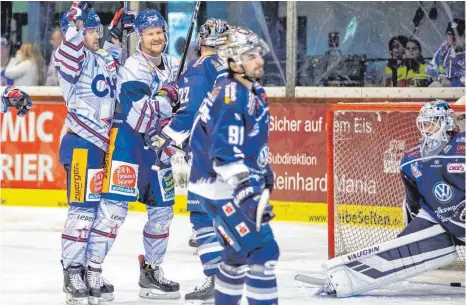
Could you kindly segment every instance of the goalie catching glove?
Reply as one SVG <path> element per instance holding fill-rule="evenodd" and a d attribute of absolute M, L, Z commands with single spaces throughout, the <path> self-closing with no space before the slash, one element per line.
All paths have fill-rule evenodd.
<path fill-rule="evenodd" d="M 32 107 L 32 101 L 27 93 L 12 86 L 9 86 L 5 88 L 2 96 L 2 100 L 4 105 L 4 112 L 6 112 L 6 108 L 13 107 L 17 109 L 17 115 L 22 116 L 26 115 Z"/>

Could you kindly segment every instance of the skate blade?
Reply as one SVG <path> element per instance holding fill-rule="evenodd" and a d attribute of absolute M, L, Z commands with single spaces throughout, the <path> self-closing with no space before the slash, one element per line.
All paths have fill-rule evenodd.
<path fill-rule="evenodd" d="M 98 299 L 100 304 L 101 303 L 110 302 L 114 300 L 114 296 L 113 293 L 102 293 L 101 297 Z"/>
<path fill-rule="evenodd" d="M 88 299 L 87 297 L 79 298 L 74 298 L 70 295 L 66 294 L 66 304 L 71 305 L 88 305 Z"/>
<path fill-rule="evenodd" d="M 99 299 L 98 297 L 90 296 L 88 298 L 88 304 L 91 305 L 98 305 L 99 303 Z"/>
<path fill-rule="evenodd" d="M 141 288 L 139 292 L 139 296 L 142 298 L 151 299 L 177 299 L 181 298 L 181 295 L 179 291 L 171 292 L 165 292 L 160 290 L 148 288 Z"/>
<path fill-rule="evenodd" d="M 212 299 L 204 300 L 187 300 L 185 301 L 185 305 L 205 305 L 214 304 L 215 301 L 213 297 Z"/>

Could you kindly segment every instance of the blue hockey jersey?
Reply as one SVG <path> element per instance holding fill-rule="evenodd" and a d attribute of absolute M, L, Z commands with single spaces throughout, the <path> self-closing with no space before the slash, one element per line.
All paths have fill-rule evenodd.
<path fill-rule="evenodd" d="M 254 89 L 250 90 L 233 78 L 229 77 L 220 79 L 202 103 L 195 121 L 190 140 L 190 145 L 193 156 L 193 163 L 188 190 L 201 196 L 212 199 L 224 199 L 231 198 L 233 188 L 225 187 L 229 185 L 233 187 L 237 184 L 238 177 L 249 176 L 250 183 L 264 185 L 266 177 L 271 171 L 268 159 L 269 107 L 264 89 L 256 82 L 252 84 Z"/>
<path fill-rule="evenodd" d="M 203 56 L 196 60 L 192 61 L 188 64 L 187 68 L 183 75 L 179 78 L 178 82 L 180 101 L 180 108 L 167 126 L 162 131 L 167 135 L 179 146 L 189 137 L 194 121 L 195 116 L 203 100 L 212 88 L 218 78 L 226 76 L 227 72 L 217 55 L 213 54 L 207 56 Z"/>
<path fill-rule="evenodd" d="M 452 235 L 463 241 L 465 240 L 465 209 L 465 132 L 460 132 L 453 135 L 448 143 L 441 152 L 436 155 L 422 158 L 420 150 L 421 145 L 416 146 L 405 154 L 401 162 L 401 170 L 403 181 L 405 187 L 407 204 L 414 210 L 423 209 Z"/>

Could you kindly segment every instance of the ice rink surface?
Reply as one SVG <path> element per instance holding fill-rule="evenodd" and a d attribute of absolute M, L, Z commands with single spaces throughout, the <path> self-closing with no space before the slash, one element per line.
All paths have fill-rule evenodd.
<path fill-rule="evenodd" d="M 2 206 L 0 210 L 0 304 L 7 305 L 25 304 L 30 305 L 38 305 L 65 304 L 62 290 L 61 243 L 60 237 L 67 211 L 67 209 L 10 207 Z M 345 299 L 314 297 L 315 287 L 295 281 L 294 276 L 298 273 L 317 274 L 320 270 L 320 264 L 327 259 L 327 230 L 325 225 L 313 225 L 298 223 L 273 222 L 273 229 L 281 249 L 281 255 L 277 272 L 279 288 L 279 304 L 283 305 L 356 304 L 361 305 L 392 304 L 421 304 L 425 305 L 454 304 L 465 304 L 465 289 L 448 286 L 453 281 L 464 283 L 464 271 L 439 271 L 401 283 L 391 285 L 381 290 L 376 290 L 362 296 Z M 188 216 L 175 215 L 170 231 L 170 239 L 167 254 L 163 266 L 166 277 L 181 284 L 182 299 L 170 301 L 160 300 L 145 300 L 138 297 L 138 283 L 139 271 L 137 255 L 143 253 L 142 230 L 147 217 L 145 213 L 135 213 L 129 214 L 108 257 L 103 266 L 103 275 L 115 285 L 115 301 L 108 304 L 184 304 L 184 294 L 190 291 L 204 279 L 198 256 L 193 256 L 188 244 L 191 229 Z M 247 303 L 244 299 L 242 305 Z"/>

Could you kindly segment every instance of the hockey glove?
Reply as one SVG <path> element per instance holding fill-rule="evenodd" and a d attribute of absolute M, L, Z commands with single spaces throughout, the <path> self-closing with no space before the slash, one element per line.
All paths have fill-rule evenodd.
<path fill-rule="evenodd" d="M 158 91 L 157 96 L 165 96 L 168 100 L 173 109 L 174 114 L 179 107 L 179 103 L 178 86 L 176 82 L 169 82 L 171 83 L 167 83 Z"/>
<path fill-rule="evenodd" d="M 84 22 L 86 22 L 89 12 L 92 8 L 93 7 L 91 2 L 89 1 L 73 1 L 73 3 L 71 7 L 67 13 L 67 18 L 68 22 L 76 22 L 76 20 L 80 20 Z"/>
<path fill-rule="evenodd" d="M 164 126 L 165 126 L 169 123 L 170 119 L 165 119 L 160 122 L 156 127 L 149 130 L 145 135 L 145 142 L 148 147 L 152 150 L 156 152 L 158 158 L 160 158 L 163 151 L 169 156 L 173 156 L 174 152 L 169 146 L 171 145 L 172 141 L 162 130 Z"/>
<path fill-rule="evenodd" d="M 266 194 L 262 200 L 263 190 L 258 186 L 252 185 L 247 181 L 237 186 L 233 193 L 233 201 L 235 205 L 239 207 L 246 217 L 255 223 L 259 232 L 262 223 L 268 222 L 275 217 L 273 210 L 273 206 L 268 203 L 268 198 Z M 268 188 L 263 191 L 269 194 Z"/>
<path fill-rule="evenodd" d="M 5 88 L 2 96 L 2 100 L 6 107 L 15 107 L 17 110 L 17 115 L 22 116 L 26 115 L 32 107 L 32 101 L 27 93 L 18 89 L 13 86 L 9 86 Z"/>
<path fill-rule="evenodd" d="M 134 24 L 135 16 L 136 15 L 134 11 L 126 11 L 122 8 L 116 12 L 113 19 L 108 28 L 112 37 L 119 40 L 120 42 L 122 41 L 123 33 L 126 29 L 128 35 L 134 31 L 133 24 Z"/>

